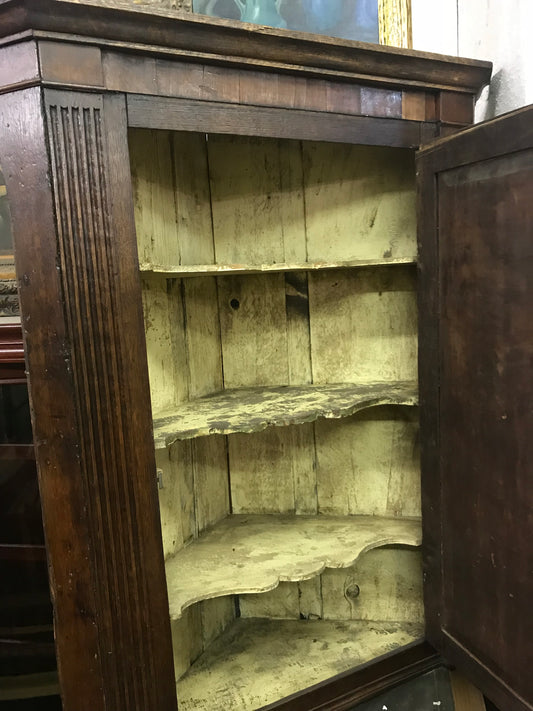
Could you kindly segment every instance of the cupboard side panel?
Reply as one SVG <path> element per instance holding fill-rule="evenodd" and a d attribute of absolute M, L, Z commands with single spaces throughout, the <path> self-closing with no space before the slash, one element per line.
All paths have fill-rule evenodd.
<path fill-rule="evenodd" d="M 221 331 L 217 303 L 217 289 L 215 277 L 202 277 L 181 280 L 181 294 L 185 334 L 187 367 L 189 376 L 189 398 L 194 399 L 223 389 L 223 373 L 221 335 Z"/>
<path fill-rule="evenodd" d="M 179 262 L 175 261 L 175 255 L 168 254 L 165 264 L 209 264 L 214 262 L 214 244 L 210 186 L 209 181 L 207 147 L 205 134 L 199 133 L 173 132 L 171 139 L 173 167 L 175 186 L 176 227 L 178 236 Z"/>

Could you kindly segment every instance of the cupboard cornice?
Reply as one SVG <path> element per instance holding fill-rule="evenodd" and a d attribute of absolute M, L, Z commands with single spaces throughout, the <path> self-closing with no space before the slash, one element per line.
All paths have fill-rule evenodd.
<path fill-rule="evenodd" d="M 73 44 L 83 53 L 76 66 L 62 67 L 78 74 L 77 83 L 86 57 L 87 83 L 98 86 L 100 75 L 94 72 L 100 53 L 124 52 L 153 61 L 154 56 L 233 68 L 245 68 L 255 71 L 269 71 L 397 89 L 408 87 L 421 89 L 476 93 L 490 80 L 492 63 L 294 32 L 284 31 L 175 11 L 168 11 L 84 1 L 58 0 L 4 0 L 0 5 L 0 35 L 3 46 L 31 38 L 41 46 L 48 41 Z M 53 52 L 41 56 L 40 79 L 46 83 L 57 71 Z M 34 70 L 26 80 L 36 79 Z"/>

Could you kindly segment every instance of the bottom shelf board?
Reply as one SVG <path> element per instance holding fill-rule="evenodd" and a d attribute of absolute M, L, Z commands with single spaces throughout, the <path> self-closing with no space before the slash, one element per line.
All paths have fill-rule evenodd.
<path fill-rule="evenodd" d="M 414 623 L 355 621 L 291 620 L 251 619 L 238 620 L 209 647 L 177 683 L 179 711 L 211 711 L 216 708 L 228 711 L 253 711 L 355 667 L 421 639 L 424 634 L 423 625 Z"/>
<path fill-rule="evenodd" d="M 186 607 L 202 600 L 225 595 L 266 592 L 273 589 L 282 581 L 296 582 L 309 579 L 321 573 L 327 568 L 342 568 L 352 566 L 359 556 L 370 549 L 391 544 L 401 544 L 415 547 L 421 545 L 421 521 L 416 519 L 369 516 L 335 517 L 325 516 L 267 515 L 240 515 L 229 516 L 166 561 L 166 571 L 171 619 L 178 619 Z"/>

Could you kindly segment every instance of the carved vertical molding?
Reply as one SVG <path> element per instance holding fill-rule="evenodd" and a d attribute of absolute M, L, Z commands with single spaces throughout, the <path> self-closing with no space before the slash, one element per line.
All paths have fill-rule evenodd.
<path fill-rule="evenodd" d="M 131 201 L 124 98 L 45 91 L 46 112 L 57 235 L 57 255 L 77 429 L 84 501 L 87 511 L 99 646 L 106 708 L 110 711 L 159 711 L 176 707 L 172 673 L 168 611 L 155 487 L 155 465 L 150 433 L 151 425 L 143 327 L 138 283 L 134 226 L 123 204 Z"/>

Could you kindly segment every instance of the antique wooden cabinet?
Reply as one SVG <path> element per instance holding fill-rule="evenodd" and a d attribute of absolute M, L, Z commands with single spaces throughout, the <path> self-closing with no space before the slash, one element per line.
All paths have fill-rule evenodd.
<path fill-rule="evenodd" d="M 490 64 L 321 38 L 197 17 L 63 0 L 9 0 L 0 3 L 1 52 L 0 155 L 10 198 L 37 457 L 54 608 L 59 672 L 65 709 L 168 711 L 176 707 L 175 677 L 180 709 L 347 709 L 373 691 L 436 664 L 425 636 L 453 663 L 460 665 L 503 710 L 532 708 L 528 605 L 531 595 L 531 493 L 527 485 L 528 439 L 517 418 L 529 423 L 529 322 L 525 315 L 531 280 L 526 187 L 531 164 L 527 113 L 432 144 L 418 155 L 419 251 L 417 241 L 415 150 L 472 123 L 474 96 L 490 78 Z M 511 243 L 504 226 L 514 219 Z"/>

